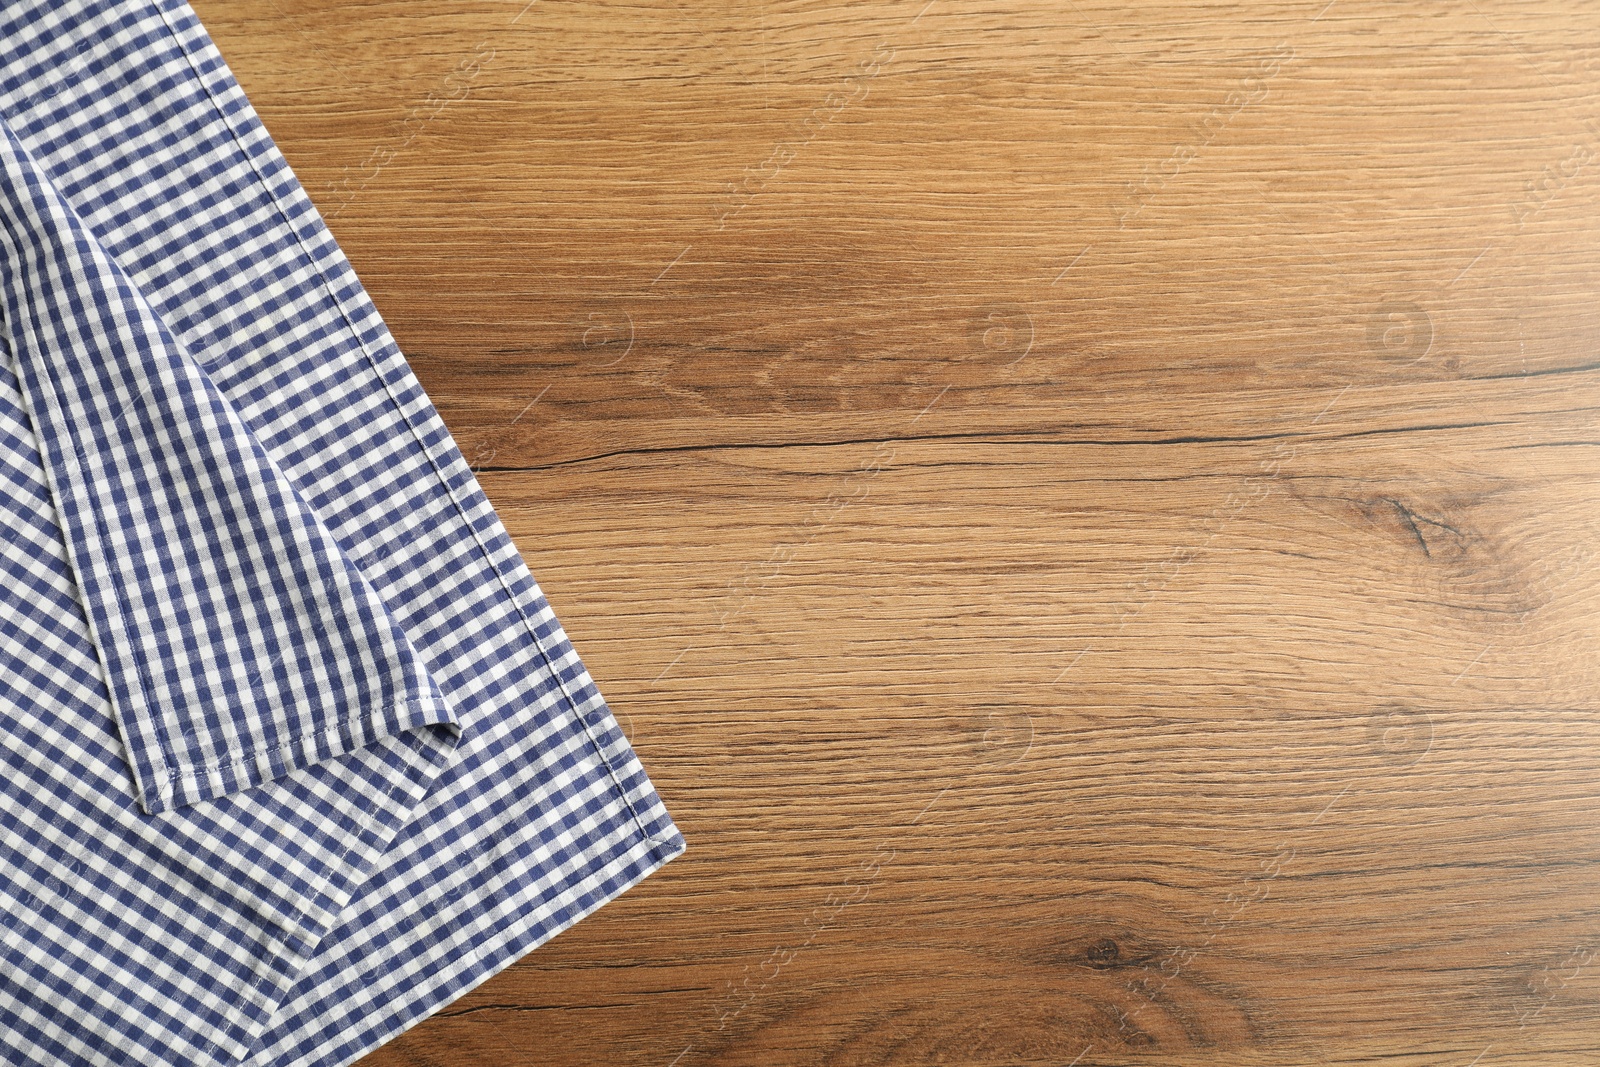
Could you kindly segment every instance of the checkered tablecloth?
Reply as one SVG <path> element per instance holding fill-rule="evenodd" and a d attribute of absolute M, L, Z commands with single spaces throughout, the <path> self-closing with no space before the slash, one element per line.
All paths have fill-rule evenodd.
<path fill-rule="evenodd" d="M 186 3 L 0 2 L 0 661 L 0 1063 L 25 1065 L 154 1064 L 341 1065 L 354 1060 L 588 914 L 681 852 L 685 844 L 587 672 L 357 278 Z"/>

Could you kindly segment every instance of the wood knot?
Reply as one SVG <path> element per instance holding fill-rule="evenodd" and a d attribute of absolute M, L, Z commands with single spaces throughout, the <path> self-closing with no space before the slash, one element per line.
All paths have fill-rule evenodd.
<path fill-rule="evenodd" d="M 1087 958 L 1091 964 L 1102 967 L 1118 963 L 1120 956 L 1120 949 L 1116 941 L 1110 938 L 1103 938 L 1091 944 L 1086 951 Z"/>
<path fill-rule="evenodd" d="M 1454 559 L 1463 556 L 1469 539 L 1462 530 L 1441 519 L 1431 517 L 1397 499 L 1382 496 L 1372 503 L 1372 508 L 1381 514 L 1387 511 L 1394 526 L 1400 531 L 1402 536 L 1414 542 L 1426 559 L 1433 560 L 1438 556 Z"/>

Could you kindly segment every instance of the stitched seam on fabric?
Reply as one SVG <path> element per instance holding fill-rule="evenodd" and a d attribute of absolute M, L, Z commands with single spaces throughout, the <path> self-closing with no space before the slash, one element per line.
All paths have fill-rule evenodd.
<path fill-rule="evenodd" d="M 155 793 L 154 802 L 164 808 L 172 803 L 172 782 L 177 772 L 170 769 L 171 740 L 163 719 L 146 686 L 144 667 L 136 644 L 130 643 L 130 654 L 134 661 L 134 675 L 149 725 L 156 732 L 155 772 L 159 780 L 148 784 Z M 50 488 L 56 494 L 58 513 L 63 492 L 60 482 L 65 481 L 67 493 L 80 498 L 79 507 L 88 513 L 94 525 L 103 550 L 110 542 L 106 521 L 100 509 L 96 507 L 94 494 L 73 492 L 71 479 L 59 479 L 52 463 L 47 459 L 43 466 Z M 116 581 L 105 580 L 108 596 L 115 615 L 116 630 L 134 633 L 126 622 L 128 611 Z M 69 563 L 77 570 L 79 592 L 87 596 L 81 577 L 94 568 L 79 561 L 72 539 L 63 527 L 63 548 Z M 49 391 L 51 400 L 58 409 L 65 410 L 54 374 L 47 362 L 38 378 Z M 71 447 L 73 457 L 79 456 L 79 446 L 67 418 L 57 430 Z M 86 604 L 84 608 L 86 622 L 98 650 L 105 648 L 94 624 L 93 613 Z M 41 457 L 46 451 L 39 413 L 30 411 Z M 44 347 L 32 323 L 32 315 L 24 315 L 20 327 L 27 330 L 38 350 Z M 109 694 L 116 691 L 109 664 L 101 659 Z M 20 390 L 26 406 L 32 408 L 26 387 Z M 21 385 L 21 352 L 15 352 Z M 65 528 L 66 516 L 58 514 L 58 518 Z M 65 461 L 55 457 L 65 469 Z"/>
<path fill-rule="evenodd" d="M 268 758 L 311 741 L 321 741 L 337 735 L 344 726 L 341 722 L 318 732 L 296 734 L 294 738 L 282 744 L 273 747 L 252 750 L 233 759 L 224 760 L 209 764 L 197 764 L 182 761 L 174 771 L 174 776 L 181 773 L 189 780 L 256 761 L 264 757 Z M 407 700 L 386 706 L 378 710 L 376 714 L 385 716 L 400 709 L 415 709 L 424 702 Z"/>
<path fill-rule="evenodd" d="M 156 800 L 165 806 L 173 802 L 172 784 L 178 772 L 173 766 L 174 747 L 165 717 L 152 699 L 146 684 L 144 657 L 135 642 L 129 641 L 129 652 L 134 661 L 134 677 L 149 720 L 157 734 L 156 772 L 163 777 L 160 782 L 151 784 L 157 793 Z M 95 494 L 86 491 L 75 495 L 81 497 L 80 507 L 89 514 L 94 523 L 102 546 L 110 545 L 108 524 L 102 509 L 96 506 Z M 102 582 L 116 613 L 117 629 L 132 634 L 137 632 L 125 622 L 129 612 L 119 585 L 115 580 L 107 579 Z M 69 426 L 70 420 L 63 420 L 59 431 L 72 447 L 73 456 L 79 455 L 78 443 Z M 57 408 L 63 407 L 53 373 L 47 371 L 47 383 Z M 113 680 L 107 677 L 108 689 L 115 689 Z M 64 544 L 70 544 L 72 538 L 64 537 Z"/>
<path fill-rule="evenodd" d="M 397 414 L 428 461 L 440 485 L 463 521 L 484 559 L 517 611 L 537 652 L 560 692 L 572 709 L 600 763 L 606 770 L 620 799 L 632 818 L 636 831 L 644 840 L 654 843 L 657 839 L 647 832 L 644 823 L 584 714 L 554 666 L 531 620 L 511 589 L 501 568 L 497 565 L 429 448 L 394 393 L 362 333 L 356 328 L 343 304 L 335 295 L 320 262 L 306 246 L 299 230 L 289 218 L 275 190 L 262 173 L 253 154 L 246 148 L 229 116 L 168 18 L 165 9 L 158 0 L 155 7 L 214 108 L 302 253 L 321 281 L 326 294 L 337 309 Z"/>
<path fill-rule="evenodd" d="M 264 759 L 272 760 L 285 751 L 300 746 L 324 741 L 356 720 L 348 719 L 319 732 L 299 735 L 283 744 L 265 749 L 253 749 L 237 757 L 204 764 L 186 755 L 180 758 L 167 723 L 160 713 L 146 686 L 138 645 L 129 643 L 137 668 L 134 672 L 148 721 L 153 726 L 159 748 L 154 753 L 154 770 L 159 780 L 150 784 L 155 793 L 154 799 L 164 808 L 175 806 L 179 792 L 179 780 L 181 775 L 183 792 L 189 794 L 206 793 L 202 779 L 220 771 L 229 770 Z M 101 510 L 96 507 L 93 493 L 83 492 L 72 495 L 80 501 L 79 507 L 90 515 L 102 545 L 110 544 L 107 522 Z M 105 581 L 118 629 L 132 634 L 135 630 L 127 624 L 128 608 L 115 581 Z M 152 4 L 202 87 L 215 106 L 216 102 L 199 71 L 195 68 L 187 49 L 158 4 Z M 368 711 L 374 719 L 388 715 L 398 709 L 420 707 L 423 702 L 407 700 Z M 47 367 L 42 379 L 58 409 L 65 410 L 53 372 Z M 70 445 L 74 456 L 79 454 L 78 442 L 71 432 L 68 420 L 63 419 L 59 431 Z M 212 750 L 228 747 L 216 744 L 212 731 L 183 735 L 199 738 Z M 361 837 L 369 833 L 376 819 L 375 810 L 361 832 Z M 341 860 L 347 860 L 357 846 L 352 846 Z M 370 721 L 361 733 L 373 733 Z M 70 538 L 63 538 L 71 556 Z M 47 462 L 46 468 L 55 482 L 54 473 Z M 385 794 L 379 800 L 394 800 L 393 796 Z M 36 333 L 30 328 L 30 334 L 38 345 Z M 93 632 L 92 614 L 86 610 Z M 254 783 L 255 774 L 245 776 Z"/>
<path fill-rule="evenodd" d="M 169 806 L 176 802 L 177 783 L 181 775 L 188 793 L 206 793 L 202 779 L 218 771 L 229 770 L 266 758 L 271 759 L 288 750 L 335 738 L 347 724 L 342 722 L 317 732 L 299 735 L 275 747 L 252 749 L 236 757 L 206 764 L 178 754 L 164 720 L 146 688 L 143 669 L 135 669 L 134 676 L 163 750 L 155 753 L 158 773 L 165 785 L 156 785 L 158 800 Z M 89 514 L 103 545 L 111 543 L 103 510 L 96 507 L 94 493 L 75 492 L 80 508 Z M 131 634 L 135 631 L 125 623 L 128 611 L 119 586 L 113 581 L 105 581 L 119 628 Z M 47 364 L 41 377 L 57 409 L 66 410 L 54 372 Z M 373 711 L 374 716 L 383 717 L 398 711 L 411 711 L 422 706 L 422 700 L 406 700 L 387 705 Z M 74 456 L 79 455 L 79 443 L 71 431 L 70 420 L 62 419 L 58 430 L 70 445 Z M 192 735 L 203 739 L 202 748 L 221 749 L 212 731 Z M 136 645 L 131 651 L 138 667 L 140 658 Z M 36 333 L 30 329 L 30 333 L 39 345 Z"/>
<path fill-rule="evenodd" d="M 393 1022 L 391 1029 L 350 1052 L 358 1057 L 383 1045 L 400 1033 L 411 1029 L 442 1006 L 481 986 L 492 975 L 590 917 L 683 853 L 682 847 L 672 848 L 672 839 L 643 836 L 625 852 L 612 855 L 603 866 L 587 868 L 592 877 L 606 870 L 632 873 L 613 889 L 614 878 L 605 878 L 606 892 L 590 906 L 578 908 L 560 928 L 539 935 L 547 917 L 535 914 L 502 927 L 502 940 L 476 939 L 455 960 L 459 965 L 452 976 L 437 992 L 443 992 L 442 1003 Z"/>
<path fill-rule="evenodd" d="M 141 655 L 136 644 L 130 642 L 130 653 L 135 661 L 134 676 L 150 720 L 161 748 L 155 752 L 155 771 L 161 780 L 152 784 L 158 801 L 167 806 L 177 804 L 180 776 L 186 794 L 208 793 L 204 779 L 217 772 L 276 757 L 287 750 L 325 742 L 336 737 L 348 723 L 339 723 L 314 733 L 299 735 L 275 747 L 252 749 L 236 757 L 205 764 L 179 754 L 171 739 L 171 732 L 146 687 Z M 102 546 L 110 544 L 108 525 L 103 510 L 97 507 L 94 493 L 75 490 L 76 482 L 65 478 L 67 488 L 93 523 Z M 136 631 L 126 623 L 129 612 L 118 584 L 111 579 L 102 581 L 115 612 L 116 629 L 132 634 Z M 55 409 L 66 411 L 54 369 L 46 362 L 37 378 L 48 390 Z M 76 456 L 80 453 L 79 441 L 72 432 L 70 419 L 50 420 Z M 415 710 L 423 702 L 407 700 L 387 705 L 372 712 L 382 718 L 400 710 Z M 202 739 L 201 748 L 222 749 L 211 731 L 191 735 Z M 27 328 L 37 350 L 45 349 L 28 317 Z M 38 441 L 41 452 L 45 451 L 43 438 Z M 245 776 L 252 782 L 257 782 L 253 774 Z M 70 550 L 70 538 L 63 538 Z"/>
<path fill-rule="evenodd" d="M 174 47 L 183 57 L 184 61 L 194 76 L 196 82 L 205 94 L 223 125 L 256 176 L 258 182 L 272 200 L 274 206 L 287 225 L 288 221 L 276 196 L 260 172 L 253 157 L 244 147 L 232 122 L 216 96 L 206 78 L 197 66 L 184 37 L 176 30 L 161 0 L 154 0 L 150 5 L 160 19 Z M 354 841 L 340 857 L 337 865 L 341 868 L 350 868 L 350 859 L 361 846 L 362 840 L 372 834 L 379 821 L 379 814 L 385 804 L 394 804 L 397 799 L 397 794 L 403 784 L 409 782 L 409 774 L 402 781 L 396 782 L 386 787 L 377 798 L 362 820 Z M 306 251 L 297 231 L 290 225 L 289 230 L 302 252 Z M 443 768 L 430 758 L 430 763 L 434 768 L 434 775 L 430 781 L 436 781 Z M 414 803 L 404 808 L 407 814 L 416 808 Z M 353 884 L 356 872 L 352 872 L 346 879 Z M 339 304 L 341 315 L 349 325 L 348 317 L 343 315 L 343 306 Z M 321 928 L 320 934 L 325 937 L 328 928 Z M 409 420 L 405 420 L 402 412 L 402 419 L 409 427 Z M 323 284 L 327 288 L 327 280 L 323 276 Z M 322 276 L 318 266 L 318 275 Z M 223 70 L 227 69 L 224 61 Z M 371 358 L 369 353 L 368 358 L 370 364 Z M 393 835 L 388 835 L 391 841 Z M 352 324 L 351 329 L 355 332 Z"/>

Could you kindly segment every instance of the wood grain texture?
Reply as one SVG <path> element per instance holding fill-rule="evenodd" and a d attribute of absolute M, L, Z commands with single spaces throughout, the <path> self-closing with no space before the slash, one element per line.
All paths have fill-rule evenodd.
<path fill-rule="evenodd" d="M 363 1062 L 368 1067 L 575 1065 L 1129 1064 L 1450 1067 L 1600 1063 L 1600 433 L 1600 7 L 1539 1 L 1125 4 L 1086 0 L 679 3 L 204 3 L 197 9 L 370 290 L 630 736 L 690 843 L 686 856 Z"/>

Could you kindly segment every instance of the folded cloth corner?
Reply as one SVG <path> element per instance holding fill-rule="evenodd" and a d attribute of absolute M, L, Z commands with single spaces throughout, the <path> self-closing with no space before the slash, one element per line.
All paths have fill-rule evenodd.
<path fill-rule="evenodd" d="M 127 753 L 138 799 L 147 814 L 236 792 L 395 735 L 411 732 L 423 757 L 440 767 L 455 750 L 462 729 L 403 629 L 201 367 L 167 329 L 8 128 L 0 120 L 0 269 L 7 346 L 33 428 Z"/>

